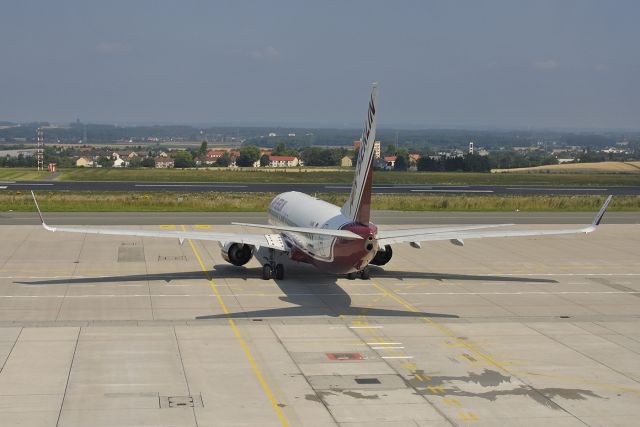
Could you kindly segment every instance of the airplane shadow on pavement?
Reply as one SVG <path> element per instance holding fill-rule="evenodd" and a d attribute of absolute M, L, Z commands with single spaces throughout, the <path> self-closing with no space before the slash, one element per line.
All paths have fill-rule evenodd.
<path fill-rule="evenodd" d="M 352 306 L 352 298 L 337 282 L 344 277 L 322 273 L 309 266 L 288 266 L 286 280 L 273 280 L 284 296 L 273 296 L 284 302 L 293 304 L 289 307 L 271 308 L 235 312 L 227 314 L 199 316 L 195 319 L 250 318 L 265 318 L 322 316 L 337 317 L 341 316 L 402 317 L 422 317 L 459 318 L 457 315 L 382 308 L 376 308 L 374 303 L 366 307 Z M 132 275 L 87 277 L 42 280 L 18 281 L 13 282 L 22 285 L 62 285 L 157 281 L 168 282 L 182 280 L 200 280 L 205 277 L 202 271 L 175 272 Z M 499 282 L 546 283 L 558 283 L 554 280 L 528 277 L 451 274 L 443 273 L 394 271 L 372 266 L 371 272 L 374 281 L 376 277 L 401 280 L 414 279 Z M 207 274 L 213 279 L 244 279 L 260 277 L 261 267 L 247 268 L 223 264 L 214 266 Z M 358 295 L 367 298 L 367 293 L 377 295 L 381 293 L 368 291 Z"/>

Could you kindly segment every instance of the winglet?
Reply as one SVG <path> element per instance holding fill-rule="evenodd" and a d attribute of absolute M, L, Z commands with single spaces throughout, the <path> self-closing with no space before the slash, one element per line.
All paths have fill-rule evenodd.
<path fill-rule="evenodd" d="M 611 201 L 613 196 L 609 195 L 598 213 L 594 219 L 592 226 L 598 226 L 600 223 Z"/>
<path fill-rule="evenodd" d="M 611 201 L 613 196 L 609 195 L 596 215 L 591 225 L 585 229 L 585 232 L 591 232 L 595 230 L 596 228 L 600 223 Z"/>
<path fill-rule="evenodd" d="M 36 207 L 39 216 L 43 227 L 47 230 L 51 231 L 55 231 L 55 228 L 50 227 L 46 224 L 40 209 L 34 193 L 32 189 L 31 191 L 32 197 Z"/>
<path fill-rule="evenodd" d="M 37 201 L 33 190 L 31 190 L 32 197 L 34 202 L 39 216 L 42 224 L 44 225 L 45 223 L 44 219 L 41 212 Z"/>

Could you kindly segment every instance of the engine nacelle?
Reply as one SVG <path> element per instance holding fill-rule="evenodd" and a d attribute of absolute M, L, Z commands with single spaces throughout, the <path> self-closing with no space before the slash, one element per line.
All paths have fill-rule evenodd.
<path fill-rule="evenodd" d="M 239 243 L 235 243 L 227 243 L 223 246 L 221 250 L 222 256 L 226 261 L 236 266 L 241 266 L 249 262 L 250 259 L 252 258 L 255 247 L 251 245 Z"/>
<path fill-rule="evenodd" d="M 387 264 L 391 260 L 393 252 L 390 245 L 385 245 L 384 248 L 377 251 L 376 254 L 369 264 L 380 266 Z"/>

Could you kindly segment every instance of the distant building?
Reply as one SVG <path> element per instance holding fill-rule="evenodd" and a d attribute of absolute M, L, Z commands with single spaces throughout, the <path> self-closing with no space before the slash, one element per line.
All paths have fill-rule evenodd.
<path fill-rule="evenodd" d="M 275 137 L 278 135 L 274 132 L 270 132 L 268 135 L 268 137 Z"/>
<path fill-rule="evenodd" d="M 224 150 L 209 150 L 205 156 L 199 156 L 194 159 L 197 166 L 204 165 L 212 165 L 216 164 L 219 159 L 228 152 Z"/>
<path fill-rule="evenodd" d="M 293 156 L 275 156 L 271 155 L 273 156 L 269 156 L 269 167 L 294 167 L 300 165 L 300 162 L 298 158 Z"/>
<path fill-rule="evenodd" d="M 92 159 L 87 157 L 81 157 L 76 160 L 76 167 L 93 167 L 94 165 L 94 163 Z"/>
<path fill-rule="evenodd" d="M 383 158 L 386 164 L 385 169 L 389 170 L 394 169 L 396 160 L 397 160 L 397 156 L 386 156 Z"/>
<path fill-rule="evenodd" d="M 172 158 L 159 156 L 154 159 L 155 163 L 155 168 L 173 168 L 174 166 L 174 161 Z"/>
<path fill-rule="evenodd" d="M 473 155 L 474 153 L 474 144 L 473 142 L 469 142 L 469 154 Z"/>
<path fill-rule="evenodd" d="M 216 159 L 221 157 L 227 153 L 225 150 L 211 150 L 207 152 L 206 156 L 211 158 L 215 158 Z"/>
<path fill-rule="evenodd" d="M 344 156 L 340 161 L 340 166 L 343 167 L 349 167 L 353 166 L 353 162 L 352 158 L 348 156 Z"/>
<path fill-rule="evenodd" d="M 297 135 L 294 133 L 290 133 L 289 132 L 288 137 L 294 137 Z"/>
<path fill-rule="evenodd" d="M 21 155 L 24 157 L 31 157 L 35 155 L 37 150 L 38 149 L 17 149 L 15 150 L 0 150 L 0 157 L 16 157 L 16 158 Z"/>
<path fill-rule="evenodd" d="M 574 161 L 577 159 L 573 158 L 559 158 L 557 159 L 559 164 L 570 163 L 576 162 Z"/>

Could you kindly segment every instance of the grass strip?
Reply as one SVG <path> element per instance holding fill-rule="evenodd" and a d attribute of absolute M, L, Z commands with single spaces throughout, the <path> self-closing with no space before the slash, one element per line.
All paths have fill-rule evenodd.
<path fill-rule="evenodd" d="M 46 212 L 177 212 L 223 212 L 264 211 L 276 193 L 229 193 L 214 192 L 192 193 L 167 192 L 143 193 L 109 192 L 43 192 L 37 195 L 42 210 Z M 372 196 L 373 209 L 407 211 L 474 211 L 478 212 L 509 211 L 596 211 L 604 201 L 605 196 L 522 196 L 470 195 L 398 195 L 383 194 Z M 35 211 L 30 193 L 17 191 L 7 192 L 0 192 L 0 211 Z M 640 196 L 615 196 L 611 205 L 611 211 L 640 211 Z M 319 198 L 339 206 L 343 204 L 348 195 L 341 193 L 318 194 Z"/>
<path fill-rule="evenodd" d="M 33 168 L 0 168 L 0 181 L 8 181 L 31 180 L 40 180 L 51 173 L 47 171 L 38 171 Z"/>
<path fill-rule="evenodd" d="M 334 170 L 329 171 L 313 170 L 298 172 L 297 168 L 286 171 L 266 169 L 233 170 L 205 169 L 145 169 L 78 168 L 64 170 L 58 179 L 72 181 L 116 181 L 177 182 L 276 183 L 352 184 L 353 170 L 338 171 Z M 544 185 L 567 186 L 577 185 L 586 186 L 640 186 L 640 174 L 606 173 L 504 173 L 416 172 L 376 171 L 374 177 L 374 184 L 401 184 L 405 185 L 420 184 L 449 185 Z"/>

